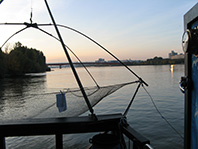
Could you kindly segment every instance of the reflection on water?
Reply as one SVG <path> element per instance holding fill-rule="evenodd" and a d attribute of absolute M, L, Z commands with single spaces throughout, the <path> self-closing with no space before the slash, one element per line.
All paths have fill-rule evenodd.
<path fill-rule="evenodd" d="M 55 97 L 34 96 L 37 94 L 58 91 L 63 88 L 70 88 L 77 87 L 75 80 L 69 68 L 65 68 L 63 69 L 56 69 L 52 72 L 48 72 L 43 76 L 16 78 L 11 78 L 1 79 L 0 88 L 0 116 L 1 120 L 27 118 L 36 115 L 43 108 L 47 108 L 47 104 L 51 104 L 55 102 Z M 171 66 L 167 65 L 160 65 L 158 66 L 131 66 L 131 68 L 150 85 L 147 89 L 150 93 L 163 116 L 183 135 L 184 113 L 184 98 L 178 87 L 178 83 L 181 77 L 184 73 L 184 65 L 178 65 L 172 66 L 174 71 L 170 71 Z M 128 122 L 139 132 L 150 140 L 153 147 L 159 149 L 164 149 L 171 148 L 178 149 L 183 148 L 183 141 L 166 123 L 158 114 L 152 104 L 148 96 L 141 87 L 128 114 Z M 98 114 L 123 113 L 125 110 L 132 96 L 134 90 L 131 86 L 127 86 L 102 100 L 99 104 L 94 107 L 94 111 Z M 101 86 L 122 83 L 137 80 L 127 71 L 122 67 L 90 67 L 89 70 L 97 81 Z M 54 136 L 43 137 L 30 137 L 8 138 L 7 139 L 8 148 L 16 149 L 25 148 L 29 149 L 42 148 L 54 148 Z M 82 144 L 88 145 L 88 140 L 92 135 L 86 134 L 86 138 L 84 135 L 64 135 L 64 148 L 82 148 Z M 82 68 L 77 68 L 77 70 L 84 86 L 88 87 L 94 85 L 93 83 Z M 45 116 L 51 115 L 50 111 Z M 55 110 L 53 111 L 58 111 L 55 106 Z"/>
<path fill-rule="evenodd" d="M 37 76 L 31 75 L 33 76 L 27 76 L 12 78 L 5 78 L 0 80 L 1 81 L 0 88 L 0 110 L 1 110 L 0 114 L 1 120 L 14 119 L 20 119 L 27 116 L 28 107 L 27 104 L 32 97 L 29 96 L 33 93 L 37 93 L 44 89 L 45 89 L 46 80 L 46 76 L 45 75 Z"/>
<path fill-rule="evenodd" d="M 173 78 L 174 66 L 176 65 L 170 65 L 170 67 L 171 77 Z"/>
<path fill-rule="evenodd" d="M 184 71 L 184 65 L 178 65 L 172 64 L 174 65 L 170 65 L 171 78 L 172 77 L 173 78 L 176 73 Z"/>

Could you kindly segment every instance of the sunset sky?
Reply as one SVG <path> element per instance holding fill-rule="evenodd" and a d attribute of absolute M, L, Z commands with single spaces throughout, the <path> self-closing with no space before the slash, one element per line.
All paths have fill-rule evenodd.
<path fill-rule="evenodd" d="M 183 15 L 193 6 L 198 2 L 194 0 L 116 0 L 47 0 L 56 21 L 56 23 L 65 25 L 81 31 L 101 44 L 122 60 L 126 59 L 139 60 L 145 60 L 148 58 L 152 58 L 155 56 L 160 56 L 164 58 L 168 58 L 168 53 L 172 50 L 179 53 L 182 53 L 181 42 L 181 37 L 183 33 Z M 33 23 L 52 23 L 47 10 L 44 0 L 4 0 L 0 5 L 0 23 L 10 22 L 11 23 L 17 23 L 30 22 L 30 13 L 32 7 L 33 15 Z M 30 28 L 16 35 L 4 46 L 3 51 L 5 47 L 11 48 L 15 42 L 20 41 L 23 45 L 41 50 L 47 58 L 47 62 L 65 62 L 66 59 L 60 43 L 49 36 L 33 28 Z M 100 58 L 104 58 L 108 60 L 114 59 L 111 57 L 101 49 L 83 37 L 67 29 L 59 28 L 65 43 L 67 45 L 77 54 L 82 61 L 94 61 Z M 25 26 L 10 26 L 0 25 L 0 46 L 13 34 Z M 53 26 L 41 27 L 41 28 L 58 37 Z M 78 61 L 73 56 L 72 57 L 73 61 Z"/>

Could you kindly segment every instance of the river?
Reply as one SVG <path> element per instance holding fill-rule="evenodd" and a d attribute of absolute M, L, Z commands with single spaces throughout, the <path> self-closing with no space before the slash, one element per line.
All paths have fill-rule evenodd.
<path fill-rule="evenodd" d="M 77 85 L 69 67 L 61 69 L 57 68 L 50 72 L 37 74 L 29 74 L 28 76 L 21 78 L 9 78 L 1 79 L 0 88 L 0 115 L 1 121 L 28 118 L 39 114 L 48 103 L 54 103 L 56 99 L 52 97 L 46 99 L 44 93 L 58 92 L 63 88 L 76 88 Z M 158 66 L 131 66 L 130 68 L 140 76 L 143 80 L 150 85 L 146 88 L 152 97 L 158 109 L 163 116 L 177 131 L 183 137 L 184 129 L 184 96 L 179 89 L 178 85 L 180 77 L 184 75 L 184 65 L 176 65 L 172 66 L 166 65 L 160 65 Z M 150 98 L 143 88 L 141 87 L 129 111 L 127 116 L 129 124 L 139 132 L 150 140 L 153 147 L 157 149 L 165 149 L 169 148 L 174 149 L 179 149 L 183 148 L 183 140 L 167 123 L 156 110 Z M 107 114 L 124 112 L 133 94 L 136 87 L 126 86 L 105 98 L 93 108 L 96 114 Z M 137 80 L 132 74 L 122 67 L 90 67 L 88 68 L 100 86 L 116 84 Z M 6 138 L 7 149 L 34 149 L 47 148 L 51 149 L 55 148 L 55 141 L 54 136 L 33 136 L 29 137 L 10 137 Z M 76 134 L 74 135 L 64 135 L 64 148 L 86 148 L 90 145 L 88 140 L 95 134 Z M 94 82 L 88 76 L 86 72 L 83 68 L 79 67 L 77 71 L 84 86 L 93 86 Z M 54 104 L 54 109 L 44 113 L 44 117 L 50 117 L 52 113 L 58 112 Z M 88 113 L 82 114 L 87 116 Z M 34 95 L 40 95 L 40 97 L 36 96 Z"/>

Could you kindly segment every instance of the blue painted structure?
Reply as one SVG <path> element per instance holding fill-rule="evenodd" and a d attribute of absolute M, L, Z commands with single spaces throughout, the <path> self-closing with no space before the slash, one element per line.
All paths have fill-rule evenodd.
<path fill-rule="evenodd" d="M 198 54 L 197 56 L 198 48 L 198 37 L 196 31 L 197 29 L 198 31 L 198 2 L 194 7 L 189 10 L 184 16 L 184 30 L 188 29 L 190 33 L 189 36 L 189 40 L 188 45 L 189 43 L 188 49 L 185 53 L 185 75 L 186 81 L 185 100 L 185 133 L 184 148 L 187 149 L 198 149 Z"/>
<path fill-rule="evenodd" d="M 192 107 L 191 111 L 192 109 L 191 122 L 191 149 L 198 149 L 198 57 L 195 57 L 193 54 L 192 57 L 192 80 L 193 84 L 192 95 Z"/>

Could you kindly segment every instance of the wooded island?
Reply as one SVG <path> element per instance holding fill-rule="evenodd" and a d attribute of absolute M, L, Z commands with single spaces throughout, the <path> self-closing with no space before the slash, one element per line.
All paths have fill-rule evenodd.
<path fill-rule="evenodd" d="M 12 50 L 8 53 L 6 52 L 5 54 L 1 49 L 0 52 L 0 77 L 11 76 L 16 76 L 23 75 L 26 73 L 32 73 L 45 72 L 47 67 L 46 63 L 46 59 L 42 52 L 35 49 L 24 46 L 19 42 L 16 42 Z"/>

